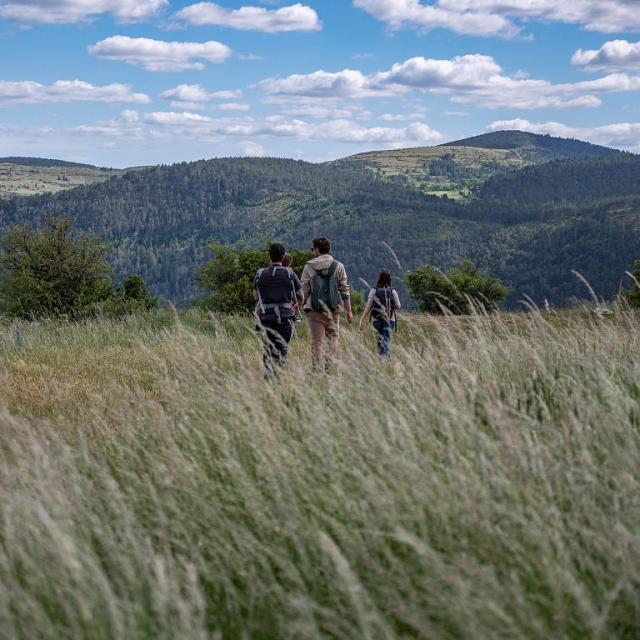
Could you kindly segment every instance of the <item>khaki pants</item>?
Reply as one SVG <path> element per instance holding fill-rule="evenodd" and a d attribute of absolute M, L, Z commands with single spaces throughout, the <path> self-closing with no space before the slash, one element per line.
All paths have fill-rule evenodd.
<path fill-rule="evenodd" d="M 324 341 L 326 336 L 329 343 L 329 351 L 326 359 L 325 366 L 329 367 L 336 357 L 338 353 L 339 322 L 340 318 L 339 313 L 329 314 L 311 310 L 306 313 L 311 335 L 312 349 L 312 360 L 314 368 L 319 368 L 322 363 Z"/>

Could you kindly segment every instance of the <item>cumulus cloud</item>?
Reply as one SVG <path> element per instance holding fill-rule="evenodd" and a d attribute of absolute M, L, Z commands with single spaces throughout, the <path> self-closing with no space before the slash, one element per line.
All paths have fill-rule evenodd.
<path fill-rule="evenodd" d="M 204 103 L 214 100 L 235 100 L 241 97 L 242 92 L 234 90 L 221 90 L 210 92 L 205 89 L 201 84 L 182 84 L 161 93 L 160 97 L 165 100 L 169 100 L 172 107 L 184 109 L 200 109 L 204 107 Z"/>
<path fill-rule="evenodd" d="M 133 22 L 141 20 L 155 14 L 161 9 L 168 4 L 168 0 L 11 0 L 7 2 L 0 1 L 0 17 L 25 23 L 74 23 L 87 21 L 98 15 L 108 13 L 113 14 L 120 22 Z"/>
<path fill-rule="evenodd" d="M 405 127 L 366 127 L 347 119 L 336 119 L 319 122 L 310 122 L 300 119 L 291 119 L 281 116 L 258 118 L 248 116 L 216 118 L 190 112 L 165 112 L 161 111 L 132 116 L 130 111 L 126 117 L 76 127 L 71 131 L 78 134 L 114 138 L 130 137 L 144 139 L 194 138 L 200 140 L 219 140 L 225 137 L 241 137 L 254 140 L 272 137 L 279 138 L 291 138 L 303 141 L 328 141 L 363 144 L 382 144 L 393 146 L 432 143 L 442 140 L 442 135 L 424 123 L 415 122 Z"/>
<path fill-rule="evenodd" d="M 571 60 L 572 64 L 582 66 L 589 71 L 640 71 L 640 42 L 632 43 L 625 40 L 616 40 L 605 43 L 600 49 L 594 50 L 584 50 L 580 49 L 576 51 Z"/>
<path fill-rule="evenodd" d="M 89 52 L 96 57 L 111 60 L 123 61 L 133 65 L 138 65 L 150 71 L 181 71 L 190 69 L 201 70 L 205 65 L 197 60 L 204 60 L 214 63 L 221 63 L 233 54 L 231 49 L 225 45 L 215 41 L 210 41 L 202 43 L 190 42 L 168 42 L 145 38 L 133 38 L 126 36 L 116 35 L 108 38 L 88 47 Z"/>
<path fill-rule="evenodd" d="M 513 37 L 520 33 L 524 22 L 534 20 L 580 25 L 591 31 L 610 33 L 640 29 L 640 14 L 636 0 L 574 0 L 563 2 L 556 0 L 438 0 L 428 3 L 422 0 L 353 0 L 353 4 L 388 25 L 391 29 L 414 28 L 427 30 L 439 27 L 448 29 L 458 33 L 471 35 Z"/>
<path fill-rule="evenodd" d="M 307 74 L 296 74 L 282 78 L 267 78 L 256 85 L 270 96 L 298 96 L 314 98 L 357 98 L 386 96 L 418 89 L 436 94 L 450 95 L 452 102 L 490 108 L 514 108 L 531 109 L 547 107 L 562 108 L 599 106 L 601 101 L 596 94 L 639 90 L 640 77 L 617 73 L 587 82 L 554 84 L 547 81 L 527 78 L 520 73 L 515 76 L 508 76 L 491 56 L 473 54 L 443 60 L 417 57 L 395 64 L 387 71 L 365 75 L 361 71 L 348 69 L 336 72 L 318 71 Z"/>
<path fill-rule="evenodd" d="M 295 74 L 282 78 L 267 78 L 256 85 L 266 93 L 272 95 L 304 96 L 314 98 L 359 98 L 376 97 L 392 95 L 402 89 L 382 85 L 375 82 L 372 76 L 367 76 L 358 70 L 347 69 L 337 72 L 328 72 L 321 70 L 308 74 Z"/>
<path fill-rule="evenodd" d="M 267 152 L 264 146 L 251 140 L 247 140 L 240 143 L 240 151 L 242 156 L 259 157 L 267 156 Z"/>
<path fill-rule="evenodd" d="M 0 104 L 8 105 L 44 103 L 51 102 L 60 103 L 83 102 L 127 103 L 147 104 L 150 100 L 144 93 L 132 93 L 130 86 L 125 84 L 114 84 L 98 86 L 77 79 L 75 80 L 61 80 L 49 85 L 31 81 L 0 81 Z"/>
<path fill-rule="evenodd" d="M 201 2 L 182 9 L 177 13 L 176 17 L 192 25 L 215 25 L 244 30 L 259 31 L 269 33 L 275 33 L 297 31 L 317 31 L 322 28 L 322 24 L 316 12 L 311 8 L 300 3 L 272 10 L 261 7 L 245 6 L 238 9 L 228 9 L 211 2 Z"/>
<path fill-rule="evenodd" d="M 508 129 L 514 129 L 539 134 L 547 134 L 560 137 L 576 138 L 589 141 L 594 143 L 634 151 L 640 151 L 640 123 L 618 123 L 592 127 L 575 127 L 558 122 L 535 123 L 526 119 L 519 118 L 510 120 L 500 120 L 492 122 L 487 128 L 492 131 Z"/>

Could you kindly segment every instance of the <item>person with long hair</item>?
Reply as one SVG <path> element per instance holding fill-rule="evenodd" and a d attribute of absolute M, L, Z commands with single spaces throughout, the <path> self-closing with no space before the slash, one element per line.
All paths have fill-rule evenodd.
<path fill-rule="evenodd" d="M 391 272 L 387 269 L 381 269 L 376 286 L 371 289 L 368 295 L 366 306 L 359 324 L 360 330 L 364 330 L 365 322 L 369 316 L 376 335 L 379 355 L 383 358 L 388 358 L 392 333 L 396 326 L 397 319 L 396 315 L 401 306 L 400 300 L 396 289 L 392 287 Z"/>

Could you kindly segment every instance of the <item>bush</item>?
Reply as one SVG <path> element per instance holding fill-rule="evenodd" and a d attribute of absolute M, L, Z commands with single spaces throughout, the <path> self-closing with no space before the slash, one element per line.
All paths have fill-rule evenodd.
<path fill-rule="evenodd" d="M 151 310 L 157 306 L 157 300 L 151 295 L 143 278 L 138 275 L 130 275 L 125 279 L 122 290 L 114 289 L 111 278 L 111 269 L 105 258 L 107 247 L 85 233 L 73 238 L 71 222 L 63 220 L 50 219 L 43 230 L 33 231 L 28 226 L 14 227 L 0 240 L 0 310 L 8 316 L 23 318 L 65 317 L 75 319 L 98 315 L 121 316 L 128 313 Z"/>
<path fill-rule="evenodd" d="M 481 270 L 477 269 L 471 261 L 465 260 L 460 266 L 445 273 L 430 265 L 425 266 L 408 273 L 405 279 L 406 283 L 418 305 L 420 311 L 435 314 L 442 314 L 448 312 L 458 315 L 468 314 L 478 309 L 495 311 L 509 292 L 498 279 Z"/>
<path fill-rule="evenodd" d="M 268 246 L 258 249 L 241 246 L 228 246 L 215 243 L 209 246 L 213 256 L 207 264 L 199 269 L 197 276 L 199 284 L 210 292 L 198 301 L 197 305 L 207 310 L 223 313 L 234 313 L 253 310 L 256 304 L 252 295 L 254 278 L 258 270 L 268 265 Z M 292 251 L 292 268 L 300 278 L 305 263 L 311 258 L 310 252 Z"/>
<path fill-rule="evenodd" d="M 640 260 L 637 260 L 634 264 L 634 269 L 631 273 L 632 279 L 632 285 L 630 289 L 624 290 L 621 294 L 622 299 L 632 308 L 640 308 Z"/>
<path fill-rule="evenodd" d="M 81 234 L 75 239 L 71 237 L 71 222 L 63 220 L 50 219 L 43 230 L 33 231 L 27 226 L 14 227 L 6 233 L 0 242 L 0 309 L 9 316 L 28 318 L 64 316 L 74 318 L 82 316 L 88 308 L 106 301 L 112 296 L 111 269 L 105 259 L 106 247 L 89 236 Z"/>

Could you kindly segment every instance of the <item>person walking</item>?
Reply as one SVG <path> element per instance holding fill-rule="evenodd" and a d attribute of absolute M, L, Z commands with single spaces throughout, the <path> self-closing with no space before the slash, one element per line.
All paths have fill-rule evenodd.
<path fill-rule="evenodd" d="M 306 263 L 302 275 L 302 291 L 304 299 L 303 309 L 306 315 L 311 335 L 312 362 L 315 370 L 322 366 L 324 339 L 329 341 L 329 351 L 324 362 L 325 370 L 329 369 L 337 357 L 339 346 L 339 335 L 340 313 L 344 308 L 348 323 L 353 323 L 348 277 L 344 265 L 330 255 L 331 245 L 328 238 L 322 236 L 312 239 L 312 250 L 313 258 Z"/>
<path fill-rule="evenodd" d="M 392 332 L 396 327 L 396 312 L 402 308 L 397 291 L 392 287 L 391 278 L 391 272 L 387 269 L 381 269 L 376 286 L 371 289 L 368 296 L 367 303 L 359 324 L 360 331 L 364 329 L 364 323 L 369 315 L 375 332 L 379 355 L 383 358 L 388 358 Z"/>
<path fill-rule="evenodd" d="M 259 321 L 264 347 L 263 361 L 268 377 L 274 376 L 285 363 L 288 353 L 288 346 L 292 336 L 295 318 L 294 305 L 303 302 L 301 281 L 289 266 L 282 266 L 286 250 L 282 244 L 274 243 L 269 248 L 270 266 L 258 271 L 254 280 L 253 290 L 254 298 L 258 301 Z"/>

